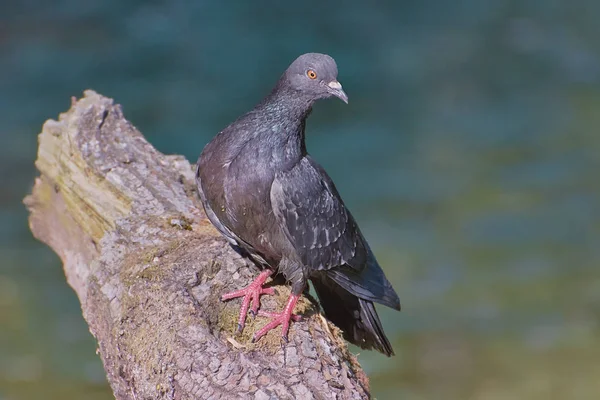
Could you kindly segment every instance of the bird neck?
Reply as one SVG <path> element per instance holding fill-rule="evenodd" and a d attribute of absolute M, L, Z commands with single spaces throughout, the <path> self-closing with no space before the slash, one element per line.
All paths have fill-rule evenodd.
<path fill-rule="evenodd" d="M 265 98 L 261 104 L 268 112 L 278 116 L 279 119 L 292 121 L 298 124 L 304 125 L 304 122 L 310 113 L 315 99 L 311 96 L 304 94 L 297 90 L 291 88 L 280 81 L 270 94 Z"/>
<path fill-rule="evenodd" d="M 302 157 L 306 155 L 305 134 L 305 122 L 312 109 L 313 99 L 295 90 L 285 86 L 278 85 L 255 109 L 269 121 L 270 129 L 263 131 L 259 134 L 264 135 L 265 143 L 269 143 L 276 153 L 282 153 L 277 158 L 285 164 L 293 165 Z"/>

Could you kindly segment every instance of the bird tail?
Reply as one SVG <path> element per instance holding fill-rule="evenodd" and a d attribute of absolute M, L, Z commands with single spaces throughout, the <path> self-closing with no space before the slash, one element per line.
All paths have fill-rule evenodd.
<path fill-rule="evenodd" d="M 359 346 L 364 349 L 375 349 L 388 356 L 394 355 L 392 347 L 384 332 L 379 318 L 372 301 L 360 298 L 351 293 L 337 283 L 325 273 L 311 280 L 315 289 L 326 317 L 343 331 L 344 338 L 350 342 Z"/>

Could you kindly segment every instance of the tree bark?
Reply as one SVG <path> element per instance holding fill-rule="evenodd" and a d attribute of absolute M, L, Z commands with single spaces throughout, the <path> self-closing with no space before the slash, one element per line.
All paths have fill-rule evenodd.
<path fill-rule="evenodd" d="M 243 334 L 235 335 L 240 300 L 223 303 L 218 299 L 221 292 L 245 287 L 257 272 L 256 268 L 230 248 L 208 221 L 197 198 L 193 168 L 184 157 L 163 155 L 150 145 L 136 128 L 124 118 L 121 107 L 112 100 L 87 90 L 58 121 L 47 120 L 39 137 L 39 148 L 36 166 L 40 172 L 31 194 L 24 200 L 30 212 L 29 223 L 34 236 L 49 245 L 61 258 L 67 280 L 79 297 L 84 317 L 98 343 L 98 350 L 116 399 L 198 399 L 243 398 L 351 399 L 368 398 L 368 381 L 353 355 L 349 353 L 339 331 L 322 317 L 316 304 L 309 296 L 303 297 L 295 310 L 304 316 L 303 321 L 292 324 L 289 344 L 282 344 L 277 328 L 253 345 L 250 341 L 253 332 L 267 321 L 263 318 L 249 319 Z M 269 310 L 281 309 L 290 290 L 286 285 L 276 286 L 277 296 L 263 296 L 262 308 Z"/>

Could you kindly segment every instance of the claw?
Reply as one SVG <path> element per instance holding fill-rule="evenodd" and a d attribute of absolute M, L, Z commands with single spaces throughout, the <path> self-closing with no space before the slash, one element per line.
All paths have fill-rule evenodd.
<path fill-rule="evenodd" d="M 270 318 L 274 318 L 279 317 L 280 313 L 271 312 L 267 311 L 259 310 L 258 315 L 264 317 Z M 295 314 L 291 314 L 289 318 L 295 322 L 298 322 L 302 320 L 302 316 L 300 315 Z"/>
<path fill-rule="evenodd" d="M 270 322 L 254 334 L 252 341 L 253 343 L 258 340 L 269 331 L 277 326 L 282 325 L 282 338 L 288 343 L 288 335 L 290 320 L 297 321 L 301 320 L 301 317 L 292 313 L 299 296 L 291 294 L 284 309 L 281 313 L 273 313 L 260 310 L 259 315 L 272 318 Z"/>
<path fill-rule="evenodd" d="M 221 301 L 225 301 L 239 297 L 243 297 L 238 323 L 237 332 L 241 333 L 245 325 L 246 318 L 251 302 L 252 304 L 252 308 L 250 312 L 253 316 L 257 315 L 260 305 L 260 296 L 263 294 L 274 294 L 274 288 L 262 288 L 262 286 L 266 280 L 272 273 L 270 270 L 265 270 L 259 274 L 259 276 L 249 285 L 245 288 L 232 292 L 221 295 Z"/>

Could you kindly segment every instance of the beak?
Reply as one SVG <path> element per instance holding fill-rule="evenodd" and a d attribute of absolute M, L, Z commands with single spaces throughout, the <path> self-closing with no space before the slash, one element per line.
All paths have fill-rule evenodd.
<path fill-rule="evenodd" d="M 348 104 L 348 97 L 344 91 L 343 92 L 342 86 L 337 80 L 333 80 L 327 84 L 329 93 L 337 97 L 343 101 L 347 104 Z"/>

